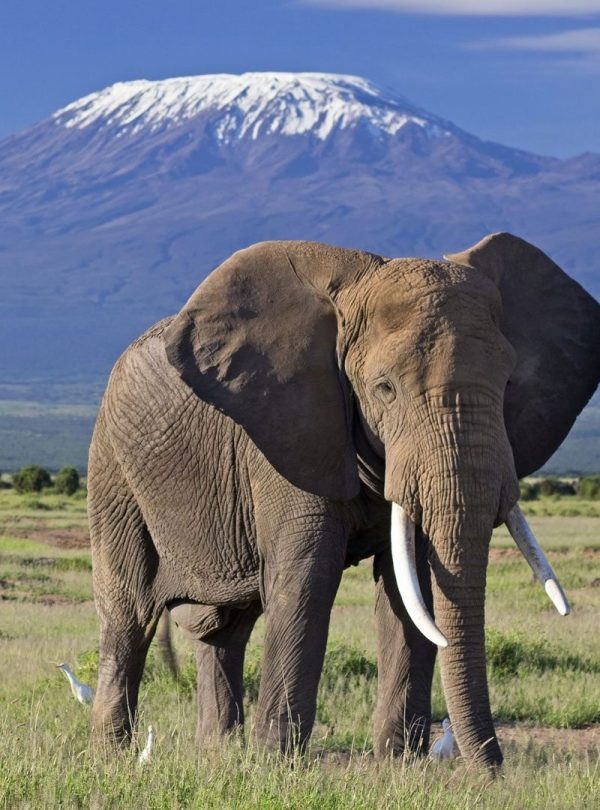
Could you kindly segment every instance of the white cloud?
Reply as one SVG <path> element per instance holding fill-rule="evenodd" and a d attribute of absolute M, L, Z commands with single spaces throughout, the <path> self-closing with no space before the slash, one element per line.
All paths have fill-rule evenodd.
<path fill-rule="evenodd" d="M 569 17 L 588 14 L 600 14 L 600 0 L 300 0 L 306 5 L 314 5 L 344 9 L 387 10 L 402 13 L 477 16 L 562 16 Z"/>
<path fill-rule="evenodd" d="M 492 49 L 507 50 L 522 50 L 551 53 L 593 54 L 600 53 L 600 26 L 583 29 L 573 29 L 551 34 L 507 37 L 478 42 L 467 45 L 466 48 L 485 50 Z"/>

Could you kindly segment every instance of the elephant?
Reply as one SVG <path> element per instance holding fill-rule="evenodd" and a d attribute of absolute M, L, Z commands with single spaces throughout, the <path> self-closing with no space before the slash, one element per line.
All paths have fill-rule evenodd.
<path fill-rule="evenodd" d="M 510 233 L 494 233 L 467 250 L 439 259 L 385 258 L 368 252 L 303 241 L 262 242 L 234 253 L 201 283 L 178 314 L 154 325 L 128 348 L 115 364 L 99 412 L 90 449 L 88 487 L 95 601 L 100 621 L 99 679 L 92 714 L 92 739 L 117 748 L 130 741 L 146 653 L 164 607 L 197 646 L 199 708 L 197 736 L 201 744 L 236 733 L 243 724 L 243 671 L 245 647 L 258 615 L 265 612 L 264 658 L 253 737 L 261 747 L 286 753 L 306 744 L 312 729 L 332 607 L 344 568 L 373 556 L 378 679 L 373 738 L 377 757 L 427 751 L 430 731 L 432 674 L 438 653 L 447 708 L 462 757 L 494 770 L 503 762 L 491 712 L 486 673 L 484 613 L 488 549 L 493 528 L 505 523 L 561 614 L 570 610 L 566 598 L 519 508 L 519 479 L 541 467 L 557 448 L 597 386 L 600 375 L 600 305 L 538 248 Z"/>

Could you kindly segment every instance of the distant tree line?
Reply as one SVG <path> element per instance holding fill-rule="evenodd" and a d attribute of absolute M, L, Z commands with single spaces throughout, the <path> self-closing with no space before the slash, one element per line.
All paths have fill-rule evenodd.
<path fill-rule="evenodd" d="M 79 474 L 76 468 L 72 466 L 65 466 L 59 471 L 53 481 L 49 472 L 44 468 L 38 465 L 29 465 L 12 474 L 12 485 L 18 493 L 37 493 L 51 488 L 53 492 L 66 495 L 72 495 L 79 490 L 81 483 Z"/>
<path fill-rule="evenodd" d="M 526 480 L 521 483 L 521 501 L 533 501 L 543 497 L 564 496 L 576 496 L 584 500 L 600 500 L 600 475 L 593 475 L 575 479 L 566 480 L 555 477 L 550 477 Z"/>
<path fill-rule="evenodd" d="M 554 497 L 575 496 L 584 500 L 600 500 L 600 475 L 592 475 L 579 478 L 563 479 L 556 477 L 547 477 L 536 479 L 528 479 L 520 483 L 522 501 L 533 501 L 546 497 Z M 81 485 L 80 475 L 74 466 L 65 466 L 56 475 L 53 480 L 49 472 L 39 465 L 29 465 L 12 474 L 12 486 L 19 493 L 38 493 L 45 489 L 49 489 L 58 494 L 73 495 L 80 489 Z M 0 480 L 0 487 L 10 487 L 10 483 Z"/>

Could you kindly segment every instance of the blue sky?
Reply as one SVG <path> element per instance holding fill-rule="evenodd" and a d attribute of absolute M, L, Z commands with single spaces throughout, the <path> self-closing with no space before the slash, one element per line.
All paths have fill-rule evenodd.
<path fill-rule="evenodd" d="M 600 152 L 600 0 L 100 0 L 3 0 L 0 9 L 0 138 L 29 126 L 75 98 L 120 80 L 253 70 L 327 71 L 359 74 L 384 85 L 479 136 L 540 153 L 568 156 L 587 151 Z"/>

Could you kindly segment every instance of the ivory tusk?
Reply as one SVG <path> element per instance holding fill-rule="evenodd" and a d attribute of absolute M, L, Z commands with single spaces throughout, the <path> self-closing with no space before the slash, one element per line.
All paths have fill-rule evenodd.
<path fill-rule="evenodd" d="M 392 502 L 391 539 L 392 556 L 394 571 L 400 595 L 407 611 L 415 625 L 425 637 L 440 647 L 448 647 L 448 641 L 435 624 L 424 602 L 418 580 L 415 557 L 415 526 L 412 520 L 398 504 Z"/>
<path fill-rule="evenodd" d="M 540 545 L 536 539 L 518 504 L 516 504 L 507 516 L 506 525 L 516 544 L 524 556 L 538 580 L 544 587 L 546 592 L 559 613 L 564 616 L 570 614 L 570 606 L 562 588 Z"/>

